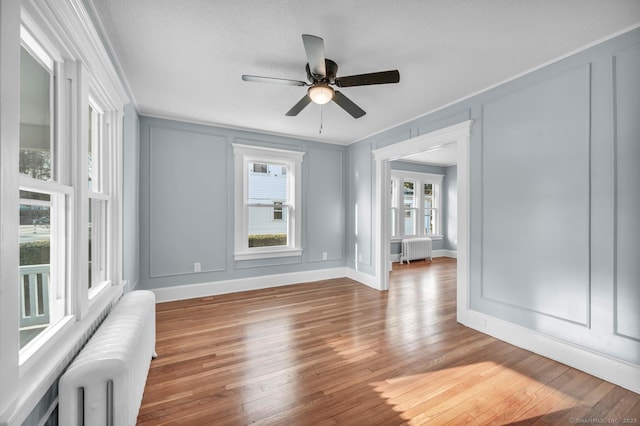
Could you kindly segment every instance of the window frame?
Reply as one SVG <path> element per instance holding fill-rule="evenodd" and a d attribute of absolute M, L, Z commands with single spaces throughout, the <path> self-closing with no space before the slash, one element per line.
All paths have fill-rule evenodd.
<path fill-rule="evenodd" d="M 20 45 L 36 61 L 51 73 L 50 84 L 50 162 L 51 174 L 48 180 L 34 178 L 26 174 L 19 173 L 19 190 L 50 194 L 51 200 L 50 213 L 52 217 L 50 243 L 50 282 L 54 291 L 48 291 L 49 298 L 61 296 L 65 299 L 60 303 L 61 315 L 32 340 L 19 350 L 18 357 L 21 369 L 29 369 L 37 355 L 43 353 L 50 340 L 54 340 L 59 332 L 75 321 L 73 308 L 75 297 L 72 286 L 73 274 L 70 261 L 73 257 L 73 245 L 74 235 L 72 207 L 75 201 L 75 190 L 67 172 L 70 164 L 64 160 L 70 156 L 71 142 L 65 143 L 65 130 L 62 111 L 66 102 L 64 83 L 65 64 L 61 57 L 60 52 L 52 47 L 45 38 L 37 35 L 37 31 L 29 27 L 23 22 L 20 27 Z"/>
<path fill-rule="evenodd" d="M 438 240 L 443 238 L 442 215 L 442 187 L 444 175 L 430 173 L 414 172 L 398 170 L 391 170 L 392 192 L 390 198 L 390 235 L 392 241 L 399 241 L 404 238 L 421 237 L 427 237 Z M 433 184 L 433 206 L 431 210 L 435 211 L 434 228 L 436 232 L 432 234 L 425 232 L 424 184 Z M 414 182 L 414 207 L 408 207 L 404 206 L 404 191 L 399 189 L 404 188 L 404 182 Z M 411 234 L 405 234 L 404 216 L 406 211 L 412 211 L 416 215 L 415 219 L 416 232 Z M 396 219 L 394 223 L 393 216 L 394 209 L 396 212 Z"/>
<path fill-rule="evenodd" d="M 235 192 L 234 256 L 234 260 L 238 261 L 280 257 L 301 256 L 303 251 L 301 244 L 302 214 L 301 191 L 302 165 L 304 152 L 233 143 Z M 248 201 L 248 177 L 249 163 L 274 163 L 287 165 L 287 200 L 281 206 L 283 210 L 288 208 L 288 237 L 286 246 L 258 247 L 248 247 L 248 211 L 251 205 Z"/>
<path fill-rule="evenodd" d="M 106 288 L 110 286 L 113 280 L 113 275 L 111 265 L 112 260 L 110 254 L 113 243 L 113 238 L 110 230 L 113 222 L 112 199 L 113 183 L 110 178 L 113 173 L 114 159 L 110 148 L 113 142 L 113 136 L 110 131 L 112 126 L 114 113 L 106 108 L 106 100 L 100 100 L 95 83 L 90 82 L 89 86 L 88 109 L 88 118 L 87 123 L 91 122 L 91 136 L 88 141 L 92 146 L 92 179 L 91 189 L 87 186 L 87 192 L 86 196 L 88 225 L 92 226 L 91 231 L 87 230 L 91 237 L 89 250 L 91 251 L 92 257 L 88 263 L 91 270 L 88 285 L 88 299 L 92 300 Z M 88 163 L 87 168 L 87 184 L 88 182 Z M 89 143 L 86 143 L 87 151 Z M 96 115 L 92 116 L 91 111 Z"/>
<path fill-rule="evenodd" d="M 127 92 L 87 11 L 87 3 L 77 0 L 56 2 L 54 9 L 49 3 L 33 1 L 3 2 L 0 22 L 3 32 L 0 47 L 0 81 L 4 89 L 0 105 L 2 143 L 0 147 L 0 231 L 8 237 L 3 245 L 0 272 L 4 286 L 0 306 L 3 316 L 0 326 L 0 332 L 5 338 L 0 346 L 0 376 L 4 379 L 0 391 L 0 423 L 22 424 L 50 389 L 109 309 L 122 294 L 122 223 L 121 198 L 123 169 L 122 154 L 124 106 L 130 101 Z M 28 350 L 20 350 L 19 335 L 20 298 L 19 279 L 19 262 L 20 188 L 42 190 L 42 182 L 33 182 L 20 173 L 20 113 L 16 106 L 20 104 L 20 46 L 25 44 L 25 38 L 37 41 L 40 50 L 25 49 L 31 54 L 43 52 L 52 59 L 50 68 L 55 70 L 54 116 L 51 130 L 58 143 L 52 157 L 54 162 L 51 186 L 44 188 L 45 192 L 64 192 L 66 271 L 66 281 L 74 285 L 68 295 L 69 314 L 43 332 L 48 334 L 38 346 L 32 344 Z M 113 262 L 109 267 L 114 282 L 89 301 L 86 287 L 78 283 L 87 267 L 83 259 L 83 223 L 88 219 L 82 200 L 86 193 L 86 173 L 78 165 L 83 157 L 80 149 L 88 132 L 86 107 L 91 84 L 106 101 L 107 109 L 113 114 L 114 124 L 110 131 L 113 142 L 112 206 L 112 225 L 108 232 L 114 243 L 108 252 Z"/>
<path fill-rule="evenodd" d="M 29 377 L 40 369 L 38 365 L 53 349 L 74 336 L 74 331 L 84 319 L 90 320 L 121 294 L 123 289 L 119 275 L 122 251 L 117 227 L 119 198 L 117 174 L 122 170 L 119 145 L 122 141 L 120 121 L 123 115 L 124 99 L 123 92 L 114 93 L 111 80 L 104 85 L 104 74 L 91 72 L 85 63 L 71 59 L 72 55 L 63 44 L 41 31 L 41 21 L 30 16 L 23 8 L 20 26 L 20 45 L 40 63 L 52 73 L 51 106 L 51 178 L 47 181 L 19 173 L 18 180 L 20 190 L 44 192 L 62 200 L 56 208 L 60 230 L 55 249 L 52 241 L 51 270 L 59 279 L 58 288 L 66 291 L 65 314 L 56 323 L 52 323 L 32 341 L 18 349 L 18 365 L 21 377 Z M 87 288 L 86 265 L 88 241 L 88 200 L 95 199 L 107 202 L 104 239 L 105 279 L 90 293 Z M 114 124 L 100 135 L 104 151 L 100 171 L 103 186 L 99 192 L 89 191 L 87 182 L 88 110 L 90 104 L 98 105 L 105 121 Z"/>

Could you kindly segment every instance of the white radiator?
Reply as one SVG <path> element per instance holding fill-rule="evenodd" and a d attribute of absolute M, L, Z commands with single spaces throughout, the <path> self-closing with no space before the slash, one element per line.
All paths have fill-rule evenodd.
<path fill-rule="evenodd" d="M 155 356 L 155 294 L 149 291 L 134 291 L 124 295 L 59 380 L 59 424 L 67 426 L 86 425 L 113 425 L 118 426 L 135 425 L 143 394 L 152 356 Z"/>
<path fill-rule="evenodd" d="M 427 237 L 420 238 L 402 239 L 402 251 L 400 259 L 400 263 L 406 260 L 408 264 L 410 260 L 423 259 L 432 259 L 432 240 Z"/>

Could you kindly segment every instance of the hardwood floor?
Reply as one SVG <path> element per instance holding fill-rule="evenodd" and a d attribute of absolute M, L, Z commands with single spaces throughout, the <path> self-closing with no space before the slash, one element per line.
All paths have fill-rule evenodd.
<path fill-rule="evenodd" d="M 411 266 L 394 265 L 389 292 L 379 292 L 345 278 L 157 305 L 157 358 L 152 363 L 138 420 L 139 425 L 183 424 L 188 425 L 269 425 L 526 424 L 611 423 L 640 422 L 640 395 L 559 363 L 508 344 L 456 323 L 455 259 L 438 258 L 431 262 L 413 262 Z"/>

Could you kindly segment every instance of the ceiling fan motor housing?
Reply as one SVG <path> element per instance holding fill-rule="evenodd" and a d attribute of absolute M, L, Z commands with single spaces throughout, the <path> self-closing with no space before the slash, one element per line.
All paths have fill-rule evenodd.
<path fill-rule="evenodd" d="M 325 59 L 326 75 L 327 76 L 315 75 L 311 72 L 308 62 L 306 65 L 306 71 L 308 80 L 313 84 L 314 82 L 322 81 L 333 85 L 337 74 L 338 66 L 335 62 L 329 59 Z"/>

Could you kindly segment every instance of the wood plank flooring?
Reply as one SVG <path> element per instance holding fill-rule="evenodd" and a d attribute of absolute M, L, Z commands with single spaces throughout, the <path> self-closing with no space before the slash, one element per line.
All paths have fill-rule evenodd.
<path fill-rule="evenodd" d="M 536 424 L 565 424 L 625 421 L 632 424 L 640 422 L 640 395 L 569 367 L 480 333 L 456 323 L 455 259 L 437 258 L 431 263 L 425 261 L 406 266 L 394 265 L 389 292 L 379 292 L 345 278 L 157 305 L 157 358 L 152 363 L 138 419 L 138 425 L 303 425 Z"/>

